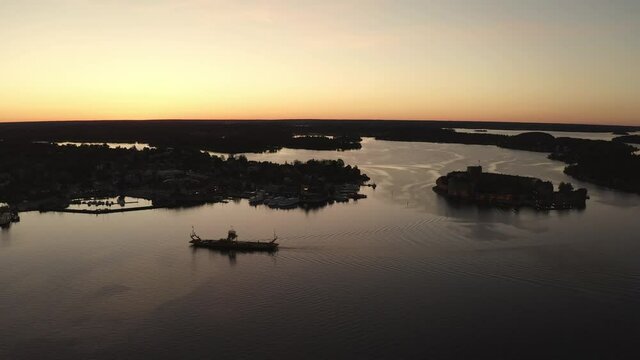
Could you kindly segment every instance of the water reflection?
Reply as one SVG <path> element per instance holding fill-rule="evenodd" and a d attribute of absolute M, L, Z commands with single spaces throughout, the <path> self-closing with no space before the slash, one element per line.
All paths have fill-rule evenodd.
<path fill-rule="evenodd" d="M 272 257 L 275 260 L 278 250 L 268 251 L 242 250 L 226 250 L 205 248 L 193 247 L 191 249 L 194 255 L 198 252 L 207 252 L 213 254 L 219 255 L 219 257 L 224 257 L 228 258 L 230 266 L 237 266 L 237 258 L 240 257 L 250 255 L 260 255 Z"/>

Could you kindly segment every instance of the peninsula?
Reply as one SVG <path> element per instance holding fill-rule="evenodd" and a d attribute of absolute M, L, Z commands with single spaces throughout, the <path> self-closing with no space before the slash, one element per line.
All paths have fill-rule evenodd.
<path fill-rule="evenodd" d="M 513 207 L 529 207 L 540 210 L 584 208 L 586 204 L 587 190 L 583 188 L 575 190 L 570 183 L 560 183 L 558 191 L 554 191 L 553 183 L 536 178 L 483 172 L 481 166 L 469 166 L 466 171 L 451 172 L 437 179 L 436 184 L 432 189 L 437 193 L 451 199 L 486 205 Z"/>
<path fill-rule="evenodd" d="M 81 199 L 98 199 L 118 197 L 130 197 L 151 200 L 154 207 L 177 207 L 224 201 L 231 198 L 252 198 L 256 206 L 259 202 L 273 208 L 319 207 L 334 201 L 345 201 L 365 197 L 359 193 L 360 187 L 370 179 L 357 168 L 346 164 L 341 160 L 314 160 L 281 164 L 266 162 L 249 161 L 246 157 L 229 155 L 225 158 L 211 155 L 203 151 L 186 148 L 149 148 L 142 150 L 109 147 L 105 145 L 64 146 L 46 143 L 20 143 L 0 142 L 0 202 L 7 203 L 12 210 L 25 211 L 29 210 L 56 211 L 65 210 L 72 202 L 77 203 Z"/>

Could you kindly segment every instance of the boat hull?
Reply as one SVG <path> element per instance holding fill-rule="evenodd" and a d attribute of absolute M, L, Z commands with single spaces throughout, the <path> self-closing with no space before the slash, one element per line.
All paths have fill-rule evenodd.
<path fill-rule="evenodd" d="M 239 241 L 233 241 L 225 239 L 218 240 L 191 240 L 190 242 L 193 247 L 197 247 L 231 251 L 277 251 L 278 247 L 278 244 L 273 242 L 261 242 Z"/>

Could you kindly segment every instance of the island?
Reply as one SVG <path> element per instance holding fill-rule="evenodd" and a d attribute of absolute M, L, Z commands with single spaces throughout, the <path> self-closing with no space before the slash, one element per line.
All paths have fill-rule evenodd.
<path fill-rule="evenodd" d="M 451 172 L 437 179 L 436 184 L 432 189 L 437 193 L 454 200 L 486 205 L 518 208 L 522 207 L 529 207 L 540 210 L 583 208 L 586 206 L 587 190 L 583 188 L 575 190 L 570 183 L 560 183 L 558 191 L 554 191 L 554 187 L 551 182 L 541 180 L 537 178 L 483 172 L 481 166 L 469 166 L 466 171 L 459 171 Z"/>
<path fill-rule="evenodd" d="M 346 164 L 341 160 L 313 160 L 280 164 L 268 162 L 249 161 L 245 156 L 215 156 L 201 150 L 173 147 L 137 149 L 111 148 L 106 145 L 59 145 L 47 143 L 22 143 L 0 142 L 0 201 L 8 204 L 6 213 L 31 210 L 100 213 L 131 210 L 124 207 L 124 197 L 151 200 L 151 205 L 143 208 L 192 206 L 240 198 L 251 199 L 251 205 L 265 205 L 273 208 L 320 207 L 333 202 L 342 202 L 366 197 L 359 190 L 370 179 L 356 167 Z M 115 209 L 87 210 L 67 209 L 70 204 L 113 206 Z"/>

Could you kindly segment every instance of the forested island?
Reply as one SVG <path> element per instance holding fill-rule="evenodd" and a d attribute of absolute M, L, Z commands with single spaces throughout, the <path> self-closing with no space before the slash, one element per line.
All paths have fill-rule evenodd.
<path fill-rule="evenodd" d="M 483 172 L 481 166 L 469 166 L 466 171 L 451 172 L 439 178 L 432 190 L 450 199 L 485 205 L 509 207 L 529 207 L 540 210 L 583 208 L 586 206 L 587 190 L 583 188 L 575 190 L 570 183 L 561 183 L 556 192 L 552 183 L 536 178 Z"/>
<path fill-rule="evenodd" d="M 371 137 L 379 140 L 490 145 L 513 149 L 548 153 L 549 158 L 565 162 L 567 174 L 580 180 L 624 191 L 640 193 L 640 157 L 629 143 L 637 142 L 637 135 L 619 136 L 614 141 L 592 140 L 563 137 L 556 137 L 540 131 L 563 131 L 604 132 L 621 134 L 639 131 L 639 127 L 621 126 L 479 122 L 429 121 L 343 121 L 321 120 L 261 121 L 201 121 L 178 120 L 174 121 L 116 121 L 82 122 L 0 123 L 0 139 L 7 143 L 56 142 L 142 142 L 158 148 L 174 148 L 215 151 L 224 153 L 265 152 L 277 151 L 283 148 L 344 151 L 360 149 L 362 137 Z M 537 131 L 513 136 L 477 132 L 465 133 L 454 131 L 451 127 L 464 128 L 531 130 Z"/>
<path fill-rule="evenodd" d="M 119 148 L 113 149 L 106 146 L 61 146 L 53 144 L 25 142 L 17 143 L 0 141 L 0 202 L 8 203 L 11 208 L 19 210 L 64 210 L 72 201 L 79 199 L 127 196 L 152 200 L 154 207 L 167 207 L 184 206 L 223 201 L 229 198 L 253 198 L 255 204 L 264 203 L 273 207 L 318 207 L 333 201 L 344 201 L 363 197 L 359 192 L 360 186 L 370 179 L 357 168 L 347 165 L 342 160 L 313 160 L 288 164 L 249 161 L 243 156 L 229 156 L 225 159 L 202 151 L 188 148 L 157 148 L 140 150 Z"/>

